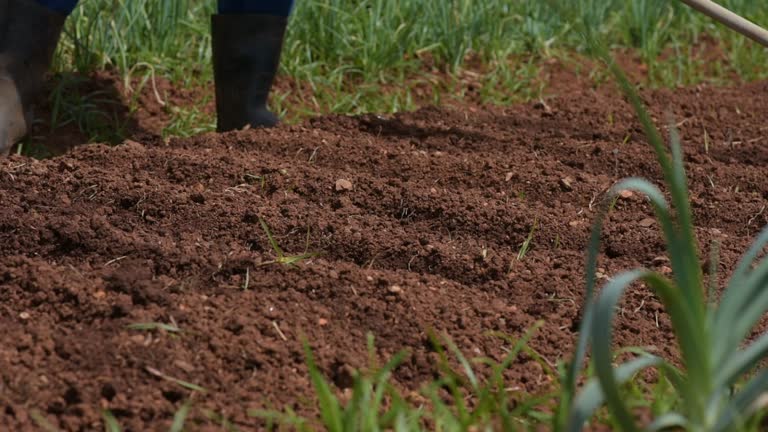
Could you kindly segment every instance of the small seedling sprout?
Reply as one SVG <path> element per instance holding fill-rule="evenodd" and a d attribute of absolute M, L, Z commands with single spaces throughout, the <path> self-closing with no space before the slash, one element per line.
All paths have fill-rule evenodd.
<path fill-rule="evenodd" d="M 128 325 L 127 327 L 132 330 L 139 330 L 148 331 L 157 330 L 161 330 L 172 333 L 177 333 L 182 331 L 175 325 L 162 323 L 152 322 L 146 323 L 136 323 Z"/>
<path fill-rule="evenodd" d="M 517 256 L 517 260 L 522 260 L 527 254 L 530 248 L 534 235 L 536 228 L 537 230 L 538 221 L 536 220 L 532 226 L 526 238 L 522 244 L 520 248 Z"/>
<path fill-rule="evenodd" d="M 259 218 L 260 223 L 268 238 L 269 242 L 277 257 L 278 258 L 261 263 L 261 265 L 280 264 L 290 267 L 297 267 L 296 264 L 319 255 L 319 253 L 314 253 L 307 252 L 309 245 L 309 236 L 310 232 L 308 227 L 307 234 L 307 241 L 305 249 L 305 252 L 299 255 L 286 255 L 275 239 L 269 227 L 262 217 Z"/>

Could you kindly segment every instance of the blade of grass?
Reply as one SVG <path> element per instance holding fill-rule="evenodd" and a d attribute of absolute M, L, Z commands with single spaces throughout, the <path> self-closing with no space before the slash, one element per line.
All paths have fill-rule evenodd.
<path fill-rule="evenodd" d="M 278 260 L 280 260 L 284 257 L 284 253 L 277 242 L 274 238 L 272 233 L 269 227 L 263 219 L 263 218 L 259 217 L 260 223 L 268 238 L 269 243 L 278 256 Z"/>
<path fill-rule="evenodd" d="M 331 432 L 343 432 L 343 414 L 338 400 L 332 392 L 328 384 L 322 375 L 315 362 L 313 354 L 308 344 L 305 341 L 304 346 L 305 355 L 311 381 L 316 392 L 319 400 L 321 414 L 325 427 Z"/>
<path fill-rule="evenodd" d="M 162 330 L 173 333 L 177 333 L 182 331 L 178 327 L 170 324 L 160 323 L 138 323 L 130 324 L 126 327 L 132 330 L 140 330 L 144 331 L 151 330 Z"/>
<path fill-rule="evenodd" d="M 160 371 L 159 370 L 149 366 L 145 366 L 145 370 L 152 375 L 175 383 L 181 386 L 190 390 L 202 393 L 206 393 L 206 389 L 198 385 L 179 379 L 169 376 Z"/>
<path fill-rule="evenodd" d="M 105 432 L 122 432 L 122 429 L 114 415 L 108 410 L 102 411 L 102 417 L 104 421 L 105 425 Z"/>
<path fill-rule="evenodd" d="M 40 411 L 36 409 L 32 409 L 30 412 L 30 416 L 34 422 L 46 432 L 59 432 L 59 429 L 52 424 Z"/>
<path fill-rule="evenodd" d="M 183 430 L 193 402 L 189 400 L 184 403 L 174 415 L 173 421 L 169 432 L 182 432 Z"/>

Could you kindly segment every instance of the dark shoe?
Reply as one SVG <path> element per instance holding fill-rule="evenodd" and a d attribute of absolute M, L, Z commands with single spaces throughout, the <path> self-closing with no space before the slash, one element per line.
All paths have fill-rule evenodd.
<path fill-rule="evenodd" d="M 43 6 L 32 0 L 0 0 L 0 155 L 6 155 L 12 146 L 26 135 L 31 121 L 31 105 L 43 89 L 44 77 L 50 66 L 66 17 Z"/>
<path fill-rule="evenodd" d="M 246 14 L 219 15 L 212 16 L 212 44 L 213 64 L 216 94 L 217 128 L 219 132 L 249 127 L 272 127 L 278 123 L 278 117 L 267 109 L 268 98 L 279 64 L 287 21 L 286 17 Z"/>

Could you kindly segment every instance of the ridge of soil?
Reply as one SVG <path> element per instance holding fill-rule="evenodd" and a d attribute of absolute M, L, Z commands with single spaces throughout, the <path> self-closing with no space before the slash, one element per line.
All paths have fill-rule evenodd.
<path fill-rule="evenodd" d="M 322 117 L 291 126 L 203 135 L 188 139 L 127 141 L 114 147 L 96 144 L 77 147 L 63 156 L 43 161 L 16 156 L 0 161 L 0 288 L 0 429 L 33 431 L 32 410 L 38 410 L 55 426 L 67 431 L 100 429 L 101 409 L 109 408 L 127 431 L 165 430 L 190 391 L 157 373 L 203 386 L 208 392 L 196 395 L 195 408 L 209 408 L 235 422 L 243 430 L 258 430 L 260 423 L 246 415 L 246 409 L 290 406 L 302 413 L 314 410 L 300 339 L 306 336 L 325 375 L 342 391 L 349 386 L 349 370 L 367 366 L 366 334 L 373 333 L 378 354 L 385 359 L 406 347 L 411 354 L 393 375 L 398 385 L 413 391 L 434 377 L 435 364 L 428 331 L 446 332 L 467 355 L 502 359 L 507 345 L 488 331 L 520 336 L 538 320 L 545 321 L 530 345 L 549 362 L 569 356 L 578 323 L 583 285 L 584 250 L 597 203 L 608 187 L 626 175 L 660 179 L 655 159 L 628 105 L 608 87 L 597 90 L 581 86 L 542 102 L 470 111 L 431 107 L 393 116 Z M 720 240 L 721 270 L 725 275 L 766 221 L 768 142 L 768 81 L 725 88 L 701 87 L 643 92 L 661 125 L 669 109 L 681 130 L 698 235 L 705 258 L 711 240 Z M 636 194 L 619 199 L 604 232 L 603 277 L 641 265 L 668 272 L 664 248 L 647 201 Z M 674 339 L 660 302 L 641 287 L 627 294 L 617 325 L 616 344 L 654 346 L 663 354 L 674 355 Z M 540 364 L 524 355 L 506 374 L 510 384 L 535 395 L 550 384 Z M 320 252 L 294 269 L 277 264 L 259 218 L 267 223 L 286 253 Z M 177 325 L 181 333 L 136 331 L 126 326 L 151 321 Z M 519 259 L 520 246 L 533 230 L 529 251 Z"/>

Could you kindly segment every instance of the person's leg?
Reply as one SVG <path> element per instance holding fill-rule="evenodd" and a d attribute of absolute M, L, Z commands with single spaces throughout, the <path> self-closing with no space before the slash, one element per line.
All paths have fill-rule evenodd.
<path fill-rule="evenodd" d="M 0 156 L 7 154 L 12 146 L 27 134 L 32 102 L 38 97 L 43 87 L 43 78 L 49 67 L 67 15 L 75 5 L 77 1 L 31 0 L 0 0 Z"/>
<path fill-rule="evenodd" d="M 212 17 L 212 40 L 213 64 L 216 92 L 217 122 L 217 130 L 221 132 L 246 127 L 272 127 L 278 123 L 278 119 L 267 107 L 268 97 L 279 65 L 285 31 L 288 19 L 293 7 L 293 0 L 268 1 L 264 0 L 218 0 L 218 13 Z"/>

